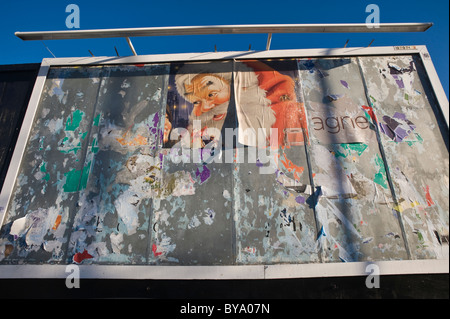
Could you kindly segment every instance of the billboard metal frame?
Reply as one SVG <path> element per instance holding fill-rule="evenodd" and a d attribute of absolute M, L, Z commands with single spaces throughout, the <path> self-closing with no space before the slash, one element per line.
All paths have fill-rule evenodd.
<path fill-rule="evenodd" d="M 343 24 L 267 24 L 245 25 L 221 25 L 199 26 L 151 27 L 83 30 L 46 31 L 28 32 L 16 32 L 15 35 L 23 40 L 46 40 L 69 39 L 103 38 L 122 37 L 153 36 L 188 35 L 226 34 L 285 33 L 361 33 L 374 32 L 378 33 L 389 32 L 423 32 L 429 29 L 434 23 L 378 23 L 375 28 L 372 24 L 358 23 L 345 23 Z"/>
<path fill-rule="evenodd" d="M 415 54 L 420 57 L 447 125 L 449 128 L 449 103 L 426 46 L 421 45 L 401 46 L 352 48 L 257 51 L 233 52 L 217 52 L 134 56 L 124 57 L 83 57 L 43 59 L 28 106 L 11 162 L 0 196 L 0 228 L 3 223 L 26 147 L 49 69 L 56 66 L 77 66 L 157 63 L 226 60 L 319 57 L 377 56 Z M 256 279 L 306 278 L 360 276 L 367 276 L 366 267 L 370 264 L 377 264 L 382 275 L 429 274 L 441 274 L 449 273 L 449 259 L 429 259 L 427 260 L 408 260 L 338 263 L 308 264 L 233 265 L 221 266 L 171 266 L 141 265 L 80 265 L 80 278 L 101 279 Z M 24 264 L 22 265 L 0 265 L 0 279 L 13 278 L 67 278 L 66 265 L 38 265 Z"/>

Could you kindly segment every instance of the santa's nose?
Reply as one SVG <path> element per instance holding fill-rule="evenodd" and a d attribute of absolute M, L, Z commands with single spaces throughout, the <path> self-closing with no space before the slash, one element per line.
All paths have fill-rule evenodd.
<path fill-rule="evenodd" d="M 203 108 L 204 110 L 208 110 L 216 106 L 215 105 L 212 101 L 205 100 L 203 101 L 202 102 Z"/>

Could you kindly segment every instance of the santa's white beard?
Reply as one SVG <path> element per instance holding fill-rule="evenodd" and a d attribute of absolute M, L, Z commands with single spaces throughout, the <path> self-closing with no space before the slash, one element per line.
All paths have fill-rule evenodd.
<path fill-rule="evenodd" d="M 224 124 L 228 109 L 229 101 L 221 104 L 211 109 L 207 112 L 203 113 L 199 116 L 195 116 L 192 112 L 190 116 L 190 121 L 189 130 L 191 133 L 193 129 L 203 129 L 206 127 L 209 129 L 204 134 L 209 135 L 215 136 L 217 140 L 218 138 L 217 134 L 219 134 Z M 214 119 L 215 116 L 219 116 L 221 115 L 225 115 L 219 119 Z M 194 121 L 199 121 L 201 122 L 194 123 Z"/>

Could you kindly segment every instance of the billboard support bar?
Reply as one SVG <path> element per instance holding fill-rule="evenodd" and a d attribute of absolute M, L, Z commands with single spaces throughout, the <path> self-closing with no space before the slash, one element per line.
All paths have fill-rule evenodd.
<path fill-rule="evenodd" d="M 267 51 L 270 50 L 271 41 L 272 37 L 272 33 L 269 33 L 268 36 L 266 45 L 266 49 Z"/>
<path fill-rule="evenodd" d="M 126 37 L 126 39 L 131 50 L 134 56 L 137 56 L 137 54 L 131 41 L 129 37 Z"/>
<path fill-rule="evenodd" d="M 190 35 L 225 34 L 246 34 L 269 33 L 364 33 L 405 32 L 423 32 L 431 27 L 434 23 L 380 23 L 378 27 L 374 28 L 364 23 L 352 24 L 286 24 L 230 25 L 200 26 L 151 27 L 137 28 L 104 29 L 84 30 L 45 31 L 33 32 L 15 32 L 16 36 L 23 40 L 47 40 L 70 39 L 103 38 L 149 36 Z"/>

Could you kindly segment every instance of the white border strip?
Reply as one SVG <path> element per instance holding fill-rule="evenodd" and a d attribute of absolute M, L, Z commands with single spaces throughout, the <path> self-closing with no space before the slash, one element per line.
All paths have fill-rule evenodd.
<path fill-rule="evenodd" d="M 380 275 L 434 274 L 449 274 L 449 264 L 448 260 L 406 260 L 400 261 L 359 262 L 343 263 L 301 264 L 259 265 L 225 266 L 164 266 L 130 265 L 78 265 L 80 278 L 85 279 L 129 279 L 133 280 L 142 279 L 167 280 L 235 280 L 253 279 L 257 280 L 270 279 L 309 278 L 332 277 L 366 276 L 372 272 L 367 270 L 368 265 L 378 265 Z M 1 265 L 0 279 L 26 279 L 43 278 L 52 279 L 65 278 L 71 273 L 72 265 Z"/>
<path fill-rule="evenodd" d="M 221 60 L 260 59 L 281 58 L 324 57 L 342 57 L 376 55 L 392 55 L 419 54 L 421 50 L 426 50 L 425 46 L 415 45 L 399 50 L 394 47 L 359 47 L 337 48 L 304 49 L 282 50 L 258 51 L 240 51 L 218 52 L 183 53 L 173 54 L 147 55 L 120 57 L 82 57 L 60 58 L 49 58 L 43 60 L 43 64 L 50 66 L 112 65 L 125 64 L 164 63 L 184 61 L 183 62 Z"/>
<path fill-rule="evenodd" d="M 443 113 L 445 119 L 447 123 L 447 127 L 449 127 L 449 102 L 441 82 L 439 78 L 433 63 L 430 55 L 426 47 L 424 46 L 420 48 L 420 56 L 431 84 L 433 90 Z"/>
<path fill-rule="evenodd" d="M 370 271 L 367 271 L 367 266 L 375 264 L 380 268 L 380 275 L 394 275 L 417 274 L 440 274 L 449 273 L 449 260 L 402 260 L 400 261 L 386 261 L 362 262 L 340 263 L 313 264 L 295 265 L 278 265 L 268 266 L 265 272 L 265 279 L 272 279 L 297 278 L 337 277 L 360 276 L 367 276 Z"/>

